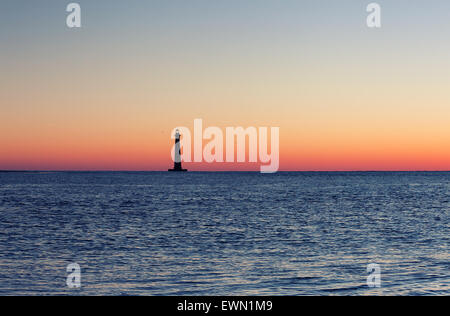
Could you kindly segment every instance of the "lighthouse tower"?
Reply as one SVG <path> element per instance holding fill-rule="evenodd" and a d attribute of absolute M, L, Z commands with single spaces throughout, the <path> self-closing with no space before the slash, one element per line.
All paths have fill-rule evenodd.
<path fill-rule="evenodd" d="M 178 130 L 176 130 L 175 138 L 174 163 L 174 168 L 172 169 L 167 170 L 171 172 L 176 171 L 181 172 L 185 172 L 188 170 L 182 168 L 181 157 L 181 149 L 180 138 L 180 134 Z"/>

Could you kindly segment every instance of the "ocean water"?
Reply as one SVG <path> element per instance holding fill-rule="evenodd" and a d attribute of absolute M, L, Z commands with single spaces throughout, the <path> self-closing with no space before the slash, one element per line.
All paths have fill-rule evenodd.
<path fill-rule="evenodd" d="M 80 172 L 55 173 L 0 173 L 0 295 L 380 295 L 450 295 L 450 173 L 281 173 L 270 175 L 246 173 Z M 81 268 L 81 289 L 68 289 L 66 266 L 77 262 Z M 366 284 L 369 263 L 379 264 L 381 271 L 381 288 L 371 288 Z"/>

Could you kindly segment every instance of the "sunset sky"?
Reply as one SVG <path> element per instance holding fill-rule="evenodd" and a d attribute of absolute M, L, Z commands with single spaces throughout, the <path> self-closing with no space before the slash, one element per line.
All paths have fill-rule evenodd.
<path fill-rule="evenodd" d="M 69 29 L 66 25 L 66 5 L 73 1 L 51 0 L 1 0 L 0 8 L 0 170 L 167 170 L 172 164 L 170 153 L 173 142 L 169 133 L 177 126 L 193 127 L 194 118 L 202 118 L 204 126 L 280 127 L 280 170 L 450 170 L 450 2 L 446 0 L 416 0 L 376 1 L 382 6 L 382 29 L 369 29 L 366 25 L 366 6 L 373 1 L 299 0 L 163 0 L 157 1 L 79 0 L 82 10 L 82 29 Z M 189 170 L 259 170 L 259 164 L 186 164 Z"/>

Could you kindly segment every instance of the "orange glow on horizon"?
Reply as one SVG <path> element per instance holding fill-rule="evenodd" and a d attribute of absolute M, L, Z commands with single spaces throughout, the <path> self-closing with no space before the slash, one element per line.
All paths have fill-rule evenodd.
<path fill-rule="evenodd" d="M 355 140 L 346 142 L 345 140 L 331 142 L 323 139 L 314 143 L 310 140 L 298 138 L 294 136 L 287 137 L 282 133 L 280 141 L 280 171 L 439 171 L 450 171 L 450 148 L 443 150 L 439 143 L 417 144 L 411 144 L 401 143 L 396 146 L 395 141 L 381 140 L 374 140 L 367 142 Z M 170 153 L 173 142 L 167 134 L 147 144 L 145 136 L 132 142 L 129 138 L 118 139 L 114 142 L 104 142 L 93 137 L 88 141 L 81 140 L 61 143 L 46 142 L 36 143 L 10 143 L 2 145 L 0 160 L 0 170 L 72 170 L 113 171 L 117 170 L 130 171 L 166 171 L 172 164 Z M 192 171 L 259 171 L 260 163 L 184 163 L 185 167 Z"/>

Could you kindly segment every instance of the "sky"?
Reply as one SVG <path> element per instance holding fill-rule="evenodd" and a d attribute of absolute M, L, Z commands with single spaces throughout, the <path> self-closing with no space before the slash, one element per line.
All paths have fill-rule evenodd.
<path fill-rule="evenodd" d="M 366 6 L 373 1 L 351 0 L 216 0 L 166 0 L 156 1 L 80 0 L 82 28 L 70 30 L 66 25 L 66 6 L 72 1 L 56 0 L 1 0 L 0 8 L 0 170 L 166 170 L 171 167 L 172 129 L 178 126 L 193 128 L 193 119 L 202 118 L 204 126 L 280 127 L 280 170 L 290 171 L 405 170 L 450 170 L 450 2 L 446 0 L 412 0 L 378 1 L 382 9 L 382 28 L 368 29 Z M 197 163 L 184 165 L 191 170 L 259 170 L 259 164 L 215 164 Z"/>

